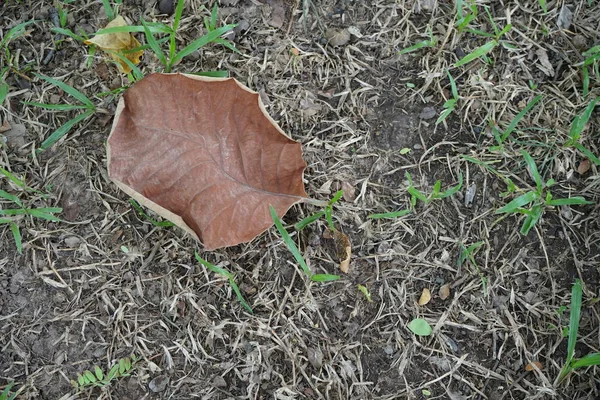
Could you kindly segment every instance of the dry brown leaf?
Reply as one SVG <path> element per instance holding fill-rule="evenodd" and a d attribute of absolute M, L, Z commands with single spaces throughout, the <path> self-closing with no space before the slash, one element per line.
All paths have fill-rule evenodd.
<path fill-rule="evenodd" d="M 577 172 L 581 175 L 583 175 L 587 172 L 588 172 L 591 167 L 591 164 L 589 159 L 583 159 L 579 164 L 577 168 Z"/>
<path fill-rule="evenodd" d="M 422 306 L 427 304 L 430 302 L 431 298 L 431 293 L 429 289 L 428 288 L 424 288 L 422 291 L 421 295 L 418 302 L 418 305 Z"/>
<path fill-rule="evenodd" d="M 8 121 L 5 119 L 0 127 L 0 133 L 6 132 L 12 129 L 12 128 Z"/>
<path fill-rule="evenodd" d="M 543 367 L 543 366 L 539 361 L 536 361 L 529 363 L 525 366 L 525 370 L 528 371 L 532 371 L 535 369 L 534 364 L 540 371 Z"/>
<path fill-rule="evenodd" d="M 349 183 L 345 181 L 343 181 L 341 187 L 343 191 L 343 197 L 345 201 L 349 202 L 353 202 L 356 198 L 356 190 L 354 186 L 353 186 Z"/>
<path fill-rule="evenodd" d="M 140 42 L 129 32 L 117 32 L 119 33 L 100 34 L 89 40 L 84 41 L 85 44 L 90 45 L 95 45 L 108 53 L 117 64 L 122 72 L 127 73 L 131 72 L 131 68 L 119 57 L 114 53 L 118 53 L 125 57 L 134 64 L 138 64 L 140 61 L 143 54 L 143 50 L 125 53 L 125 51 L 131 50 L 140 46 Z M 121 16 L 118 16 L 105 26 L 105 28 L 109 28 L 127 26 L 125 19 Z"/>
<path fill-rule="evenodd" d="M 340 270 L 345 273 L 348 273 L 350 264 L 351 256 L 351 244 L 348 237 L 343 233 L 336 229 L 334 230 L 327 229 L 322 236 L 327 239 L 332 239 L 334 240 L 337 256 L 340 262 Z"/>
<path fill-rule="evenodd" d="M 301 144 L 287 137 L 265 110 L 257 94 L 233 79 L 211 78 L 179 74 L 153 74 L 147 76 L 127 90 L 119 103 L 107 147 L 109 176 L 120 188 L 143 205 L 176 224 L 201 241 L 208 251 L 249 241 L 273 225 L 268 205 L 273 206 L 281 218 L 293 204 L 306 199 L 302 177 L 306 164 L 302 158 Z"/>
<path fill-rule="evenodd" d="M 446 285 L 441 286 L 439 290 L 439 297 L 443 300 L 447 299 L 450 295 L 450 285 L 448 284 L 444 284 Z"/>

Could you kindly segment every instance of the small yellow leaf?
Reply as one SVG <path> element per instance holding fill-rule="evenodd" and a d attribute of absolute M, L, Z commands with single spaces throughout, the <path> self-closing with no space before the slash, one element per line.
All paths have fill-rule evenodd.
<path fill-rule="evenodd" d="M 532 371 L 535 369 L 536 366 L 540 371 L 543 367 L 543 365 L 538 361 L 534 361 L 530 363 L 529 363 L 525 366 L 525 370 L 528 371 Z M 535 367 L 534 366 L 535 364 Z"/>
<path fill-rule="evenodd" d="M 86 45 L 94 45 L 107 52 L 116 63 L 121 71 L 125 73 L 131 72 L 131 68 L 116 54 L 119 54 L 126 58 L 134 64 L 138 64 L 143 54 L 142 50 L 131 52 L 127 52 L 140 46 L 140 42 L 129 32 L 116 32 L 118 33 L 98 34 L 93 38 L 84 42 Z M 109 28 L 128 26 L 125 20 L 122 16 L 118 16 L 104 27 Z"/>
<path fill-rule="evenodd" d="M 431 293 L 429 289 L 428 288 L 424 288 L 418 302 L 418 305 L 422 306 L 428 304 L 431 299 Z"/>

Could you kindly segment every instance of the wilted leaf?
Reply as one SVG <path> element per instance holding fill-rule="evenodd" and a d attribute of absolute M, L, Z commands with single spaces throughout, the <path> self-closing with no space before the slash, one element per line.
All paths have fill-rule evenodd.
<path fill-rule="evenodd" d="M 281 218 L 293 204 L 306 199 L 302 178 L 306 164 L 302 158 L 301 145 L 287 137 L 266 112 L 257 94 L 233 79 L 214 78 L 177 74 L 153 74 L 146 77 L 127 90 L 119 103 L 107 147 L 109 176 L 120 188 L 140 203 L 177 225 L 204 243 L 207 250 L 234 245 L 251 240 L 274 224 L 269 211 L 270 204 Z"/>
<path fill-rule="evenodd" d="M 330 238 L 334 239 L 337 256 L 340 262 L 340 270 L 345 273 L 349 272 L 349 268 L 351 257 L 351 244 L 347 236 L 343 233 L 336 229 L 337 230 L 328 230 L 324 236 L 326 238 Z"/>
<path fill-rule="evenodd" d="M 530 363 L 529 363 L 525 366 L 525 370 L 528 371 L 533 371 L 536 367 L 541 370 L 543 367 L 543 366 L 539 361 L 535 361 Z M 535 364 L 535 367 L 534 366 Z"/>
<path fill-rule="evenodd" d="M 424 319 L 420 318 L 415 318 L 417 319 L 413 319 L 408 325 L 408 328 L 415 334 L 419 336 L 427 336 L 431 335 L 432 331 L 432 329 L 429 323 Z"/>
<path fill-rule="evenodd" d="M 443 300 L 447 299 L 450 295 L 450 285 L 448 284 L 444 284 L 446 285 L 441 286 L 439 290 L 439 295 L 442 300 Z"/>
<path fill-rule="evenodd" d="M 342 186 L 344 200 L 348 202 L 353 202 L 356 198 L 356 190 L 354 186 L 349 183 L 345 181 L 343 181 L 341 186 Z"/>
<path fill-rule="evenodd" d="M 429 289 L 428 288 L 424 288 L 418 302 L 418 305 L 422 306 L 425 305 L 430 302 L 431 298 L 431 293 Z"/>
<path fill-rule="evenodd" d="M 83 42 L 88 45 L 96 45 L 101 49 L 108 52 L 109 54 L 117 64 L 122 72 L 127 73 L 131 72 L 131 68 L 119 57 L 114 53 L 117 53 L 126 58 L 134 64 L 138 64 L 143 54 L 142 50 L 131 52 L 126 52 L 140 46 L 140 42 L 129 32 L 116 32 L 118 33 L 99 34 L 89 40 Z M 109 22 L 105 28 L 110 28 L 128 26 L 123 17 L 119 16 Z"/>
<path fill-rule="evenodd" d="M 580 162 L 577 168 L 577 172 L 581 175 L 583 175 L 587 172 L 588 172 L 591 166 L 590 160 L 586 159 L 584 159 L 584 160 Z"/>

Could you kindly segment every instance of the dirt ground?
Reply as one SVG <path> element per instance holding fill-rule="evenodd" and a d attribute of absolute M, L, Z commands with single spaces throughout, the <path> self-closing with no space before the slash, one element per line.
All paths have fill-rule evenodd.
<path fill-rule="evenodd" d="M 600 350 L 600 175 L 598 165 L 583 171 L 586 156 L 564 144 L 572 122 L 600 92 L 600 82 L 591 75 L 588 96 L 582 95 L 581 53 L 600 42 L 600 7 L 594 1 L 548 1 L 548 13 L 543 13 L 538 2 L 478 1 L 479 15 L 470 26 L 486 32 L 494 32 L 484 6 L 499 26 L 513 25 L 489 56 L 490 64 L 479 59 L 457 68 L 455 62 L 490 39 L 456 29 L 455 3 L 439 0 L 219 0 L 219 24 L 238 23 L 231 39 L 241 54 L 211 44 L 178 64 L 175 72 L 223 70 L 259 93 L 269 113 L 292 138 L 302 143 L 306 163 L 305 183 L 308 196 L 326 201 L 342 187 L 346 195 L 334 208 L 334 224 L 349 236 L 353 249 L 350 272 L 334 283 L 313 283 L 306 278 L 274 228 L 247 244 L 210 252 L 177 227 L 157 228 L 136 213 L 128 199 L 109 179 L 106 168 L 106 142 L 119 95 L 99 95 L 131 83 L 98 51 L 88 67 L 88 47 L 72 39 L 62 40 L 46 64 L 44 59 L 54 47 L 49 1 L 6 1 L 0 7 L 0 25 L 3 35 L 16 24 L 35 18 L 26 35 L 9 43 L 13 67 L 5 77 L 10 89 L 0 115 L 10 128 L 1 133 L 0 166 L 23 179 L 34 191 L 21 191 L 0 174 L 0 189 L 16 194 L 30 207 L 62 207 L 61 223 L 28 218 L 20 219 L 24 253 L 18 254 L 8 225 L 0 225 L 0 389 L 14 380 L 18 399 L 495 399 L 600 399 L 600 370 L 593 366 L 576 371 L 560 384 L 554 382 L 566 359 L 571 287 L 580 278 L 584 292 L 576 357 Z M 583 196 L 594 205 L 548 207 L 540 221 L 526 237 L 518 233 L 524 216 L 494 212 L 534 184 L 520 151 L 530 152 L 544 180 L 554 178 L 553 197 Z M 67 82 L 100 105 L 98 113 L 78 125 L 49 150 L 35 155 L 35 149 L 54 130 L 79 112 L 55 112 L 28 105 L 24 101 L 63 103 L 71 101 L 66 93 L 33 76 L 36 72 Z M 327 224 L 321 220 L 293 236 L 311 268 L 318 273 L 339 273 L 337 259 L 323 234 Z M 83 0 L 66 4 L 67 28 L 92 34 L 108 23 L 101 1 Z M 119 377 L 106 386 L 74 390 L 69 380 L 97 365 L 106 371 L 120 359 L 134 354 L 138 359 L 128 377 Z M 439 178 L 444 189 L 465 178 L 456 195 L 416 205 L 413 213 L 394 219 L 368 219 L 371 214 L 411 208 L 405 173 L 410 172 L 415 187 L 428 195 Z M 178 39 L 180 48 L 204 32 L 203 22 L 213 1 L 187 0 Z M 125 0 L 119 12 L 131 21 L 169 21 L 169 15 L 159 15 L 154 1 Z M 246 313 L 225 279 L 206 270 L 194 258 L 194 250 L 210 262 L 232 271 L 255 314 Z M 489 126 L 505 128 L 537 93 L 543 98 L 523 119 L 499 152 Z M 580 141 L 598 155 L 600 112 L 594 111 Z M 455 111 L 442 123 L 435 124 L 451 91 L 447 68 L 456 81 L 459 97 Z M 283 221 L 291 226 L 318 209 L 306 204 L 293 206 Z M 431 336 L 417 337 L 406 325 L 420 316 L 434 327 Z M 147 50 L 139 67 L 145 74 L 161 70 L 158 59 Z M 563 4 L 574 11 L 569 29 L 558 28 L 556 22 Z M 400 55 L 400 50 L 429 38 L 430 29 L 437 45 Z M 481 242 L 473 260 L 461 262 L 462 248 Z M 433 293 L 430 303 L 417 305 L 424 288 Z M 370 291 L 372 303 L 356 288 L 360 283 Z M 519 188 L 507 196 L 506 177 Z M 464 155 L 490 164 L 493 170 L 465 159 Z M 449 285 L 450 296 L 439 296 L 442 286 Z M 537 361 L 540 368 L 529 372 L 525 366 Z"/>

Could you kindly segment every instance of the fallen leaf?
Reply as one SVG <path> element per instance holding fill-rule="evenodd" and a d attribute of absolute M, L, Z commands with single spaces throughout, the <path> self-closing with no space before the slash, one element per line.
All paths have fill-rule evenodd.
<path fill-rule="evenodd" d="M 340 262 L 340 270 L 345 273 L 348 273 L 350 264 L 351 256 L 351 244 L 348 237 L 343 233 L 338 230 L 329 231 L 330 237 L 334 239 L 336 249 L 338 258 Z"/>
<path fill-rule="evenodd" d="M 12 128 L 8 121 L 5 119 L 0 127 L 0 133 L 6 132 L 12 129 Z"/>
<path fill-rule="evenodd" d="M 271 9 L 271 16 L 268 22 L 269 25 L 278 28 L 282 28 L 285 22 L 285 18 L 286 12 L 285 8 L 281 0 L 268 0 L 268 3 Z"/>
<path fill-rule="evenodd" d="M 543 367 L 543 366 L 539 361 L 536 361 L 529 363 L 525 366 L 525 370 L 528 371 L 532 371 L 535 369 L 536 366 L 540 371 Z M 534 366 L 535 364 L 535 367 Z"/>
<path fill-rule="evenodd" d="M 273 225 L 269 207 L 272 204 L 281 218 L 293 204 L 306 200 L 302 177 L 306 164 L 302 158 L 301 144 L 287 137 L 272 118 L 266 112 L 257 94 L 231 78 L 211 78 L 180 74 L 151 74 L 134 84 L 124 95 L 119 102 L 107 146 L 107 155 L 109 176 L 117 186 L 141 204 L 174 223 L 202 242 L 208 251 L 249 241 Z"/>
<path fill-rule="evenodd" d="M 327 39 L 328 44 L 335 47 L 344 45 L 350 41 L 351 37 L 350 32 L 346 29 L 336 30 L 338 29 L 328 29 L 325 34 L 325 38 Z"/>
<path fill-rule="evenodd" d="M 419 336 L 427 336 L 431 335 L 432 332 L 432 328 L 428 322 L 424 319 L 420 318 L 416 318 L 411 321 L 408 325 L 409 330 L 410 330 L 415 334 Z"/>
<path fill-rule="evenodd" d="M 546 50 L 542 48 L 540 48 L 535 52 L 541 65 L 538 65 L 538 67 L 542 72 L 548 76 L 553 77 L 555 73 L 554 70 L 553 66 L 550 62 Z"/>
<path fill-rule="evenodd" d="M 429 289 L 428 288 L 424 288 L 418 302 L 418 305 L 422 306 L 427 304 L 430 302 L 431 298 L 431 293 Z"/>
<path fill-rule="evenodd" d="M 107 52 L 116 63 L 121 71 L 125 73 L 131 72 L 131 69 L 117 54 L 125 57 L 134 64 L 138 64 L 143 54 L 142 50 L 124 53 L 126 51 L 131 50 L 140 46 L 140 42 L 129 32 L 117 32 L 119 33 L 98 34 L 92 39 L 83 42 L 88 45 L 94 45 Z M 118 16 L 104 27 L 109 28 L 127 26 L 125 19 L 121 16 Z"/>
<path fill-rule="evenodd" d="M 569 7 L 564 3 L 563 4 L 557 18 L 557 26 L 561 29 L 565 29 L 565 30 L 569 29 L 572 23 L 573 17 L 573 13 Z"/>
<path fill-rule="evenodd" d="M 353 202 L 356 198 L 356 190 L 354 186 L 353 186 L 349 183 L 345 181 L 343 181 L 341 187 L 343 191 L 343 197 L 345 201 L 349 202 Z"/>
<path fill-rule="evenodd" d="M 439 297 L 443 300 L 447 299 L 450 295 L 450 285 L 448 284 L 444 284 L 446 285 L 441 286 L 439 290 Z"/>
<path fill-rule="evenodd" d="M 584 159 L 584 160 L 580 162 L 577 168 L 577 172 L 581 175 L 583 175 L 587 172 L 588 172 L 591 166 L 590 160 L 586 159 Z"/>

